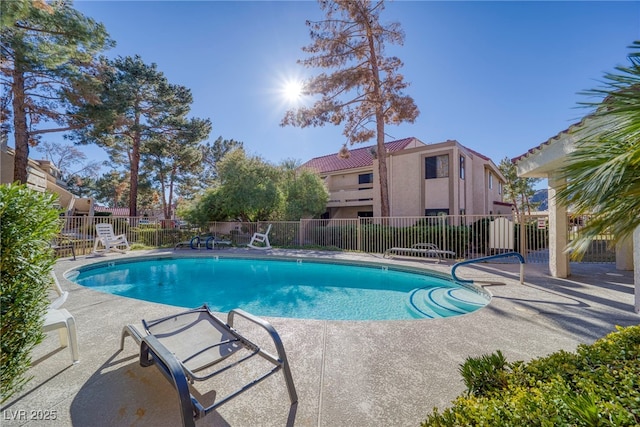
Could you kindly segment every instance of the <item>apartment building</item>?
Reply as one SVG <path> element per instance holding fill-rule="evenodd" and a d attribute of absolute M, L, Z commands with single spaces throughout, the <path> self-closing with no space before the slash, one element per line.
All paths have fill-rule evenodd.
<path fill-rule="evenodd" d="M 46 160 L 36 160 L 29 158 L 27 169 L 27 187 L 37 191 L 43 192 L 48 191 L 58 195 L 58 203 L 61 209 L 69 216 L 84 215 L 94 215 L 94 210 L 93 199 L 77 197 L 67 190 L 66 184 L 62 179 L 61 174 L 57 167 L 51 162 Z M 15 150 L 4 145 L 0 151 L 0 184 L 8 184 L 13 182 Z"/>
<path fill-rule="evenodd" d="M 511 213 L 511 205 L 503 202 L 502 189 L 505 179 L 491 159 L 452 140 L 431 144 L 426 144 L 412 137 L 386 143 L 390 212 L 391 216 L 478 215 Z M 312 159 L 302 165 L 318 172 L 325 181 L 330 194 L 325 218 L 348 218 L 380 216 L 381 210 L 376 145 L 337 152 Z"/>

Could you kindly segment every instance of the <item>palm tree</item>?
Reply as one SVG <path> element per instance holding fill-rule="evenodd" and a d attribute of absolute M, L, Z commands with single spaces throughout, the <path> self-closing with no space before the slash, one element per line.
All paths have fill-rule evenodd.
<path fill-rule="evenodd" d="M 567 161 L 561 172 L 567 183 L 558 194 L 559 201 L 568 206 L 577 214 L 593 213 L 594 215 L 577 238 L 568 247 L 578 255 L 584 253 L 591 241 L 604 232 L 612 232 L 616 240 L 630 236 L 640 224 L 640 41 L 635 41 L 630 48 L 634 51 L 627 56 L 631 65 L 615 67 L 615 72 L 606 74 L 601 88 L 588 91 L 586 95 L 599 97 L 601 102 L 583 104 L 597 109 L 583 121 L 582 129 L 576 133 L 575 151 L 568 155 Z"/>

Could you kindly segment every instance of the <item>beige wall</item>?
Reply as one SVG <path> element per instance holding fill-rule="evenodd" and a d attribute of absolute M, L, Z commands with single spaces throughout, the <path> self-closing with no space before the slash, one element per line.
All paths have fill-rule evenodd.
<path fill-rule="evenodd" d="M 502 201 L 502 196 L 499 192 L 500 176 L 494 165 L 469 151 L 454 141 L 428 145 L 420 145 L 397 152 L 391 153 L 387 159 L 390 211 L 391 216 L 423 216 L 426 209 L 448 209 L 451 215 L 458 215 L 463 208 L 468 215 L 488 214 L 494 207 L 493 201 Z M 341 189 L 346 190 L 358 189 L 358 174 L 374 172 L 372 208 L 375 216 L 380 216 L 379 185 L 377 160 L 374 160 L 372 168 L 352 170 L 331 174 L 326 181 L 330 192 L 337 192 Z M 425 157 L 449 155 L 449 178 L 425 179 Z M 355 217 L 358 211 L 366 210 L 360 207 L 342 207 L 338 212 L 335 207 L 331 210 L 333 218 L 339 212 L 341 218 Z M 465 180 L 460 179 L 460 155 L 465 155 Z M 487 188 L 489 169 L 494 174 L 494 188 L 490 192 Z"/>
<path fill-rule="evenodd" d="M 424 209 L 451 209 L 450 210 L 449 214 L 454 214 L 456 213 L 451 211 L 452 208 L 449 191 L 449 186 L 450 178 L 436 178 L 427 180 L 423 179 L 425 181 L 424 188 L 424 208 L 418 215 L 425 215 Z"/>
<path fill-rule="evenodd" d="M 14 167 L 14 156 L 10 155 L 4 151 L 0 151 L 0 183 L 4 184 L 13 183 Z"/>
<path fill-rule="evenodd" d="M 364 206 L 353 206 L 337 208 L 332 208 L 332 213 L 331 217 L 335 219 L 355 218 L 358 216 L 358 212 L 373 212 L 373 205 L 366 205 Z"/>
<path fill-rule="evenodd" d="M 389 185 L 391 212 L 391 216 L 420 216 L 424 215 L 423 204 L 423 190 L 420 180 L 416 180 L 416 175 L 422 176 L 423 172 L 422 157 L 418 155 L 394 155 L 388 157 L 388 173 L 394 178 L 389 180 Z"/>
<path fill-rule="evenodd" d="M 61 182 L 57 179 L 61 173 L 48 161 L 42 161 L 42 164 L 35 160 L 29 159 L 28 167 L 27 186 L 41 192 L 48 191 L 58 195 L 58 202 L 60 207 L 66 211 L 70 215 L 74 214 L 73 208 L 74 204 L 78 204 L 79 212 L 93 214 L 93 200 L 88 198 L 78 199 L 70 192 L 65 188 L 61 186 Z M 12 151 L 0 151 L 1 166 L 0 177 L 0 183 L 7 184 L 13 182 L 14 155 Z"/>

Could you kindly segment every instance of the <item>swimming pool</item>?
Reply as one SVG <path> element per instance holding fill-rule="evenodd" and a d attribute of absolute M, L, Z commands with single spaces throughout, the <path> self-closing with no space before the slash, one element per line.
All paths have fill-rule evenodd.
<path fill-rule="evenodd" d="M 196 257 L 190 258 L 157 257 L 103 262 L 82 267 L 68 275 L 69 279 L 80 285 L 99 291 L 141 300 L 189 308 L 207 303 L 213 311 L 226 312 L 235 308 L 240 308 L 259 316 L 341 320 L 388 320 L 449 317 L 468 313 L 485 306 L 490 301 L 490 295 L 479 287 L 458 284 L 442 275 L 392 267 L 385 265 L 319 261 L 315 259 L 265 259 L 225 257 Z"/>

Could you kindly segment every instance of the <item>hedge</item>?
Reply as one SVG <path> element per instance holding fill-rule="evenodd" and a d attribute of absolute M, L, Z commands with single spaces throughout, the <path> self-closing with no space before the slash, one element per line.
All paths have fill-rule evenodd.
<path fill-rule="evenodd" d="M 453 406 L 440 412 L 436 407 L 421 426 L 459 426 L 474 425 L 499 426 L 640 426 L 640 329 L 640 325 L 621 328 L 590 345 L 580 345 L 575 353 L 561 351 L 525 363 L 521 362 L 507 363 L 499 352 L 478 358 L 468 358 L 460 369 L 468 392 L 454 401 Z"/>

